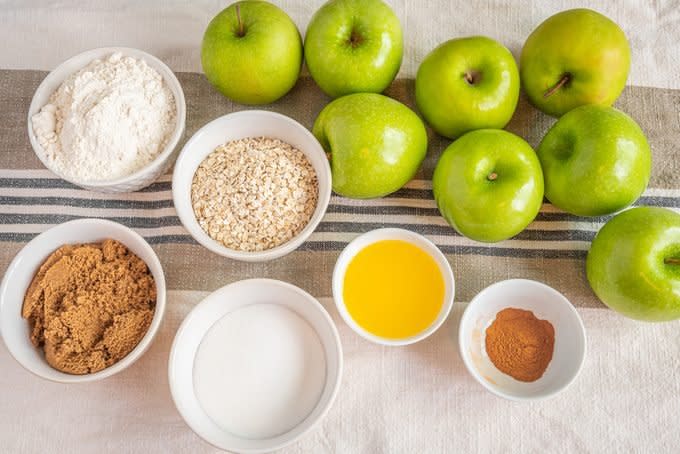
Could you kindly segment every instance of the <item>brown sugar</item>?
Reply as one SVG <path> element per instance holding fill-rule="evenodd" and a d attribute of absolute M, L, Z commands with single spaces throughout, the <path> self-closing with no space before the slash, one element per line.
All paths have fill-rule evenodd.
<path fill-rule="evenodd" d="M 156 285 L 147 265 L 118 241 L 108 239 L 100 243 L 64 245 L 49 256 L 35 275 L 25 296 L 21 315 L 28 320 L 31 328 L 31 341 L 37 347 L 43 347 L 47 362 L 56 369 L 71 374 L 85 374 L 99 371 L 117 362 L 133 350 L 148 330 L 154 313 L 156 300 Z"/>
<path fill-rule="evenodd" d="M 486 351 L 493 364 L 502 372 L 520 381 L 531 382 L 538 380 L 544 373 L 552 359 L 554 347 L 554 327 L 550 322 L 538 319 L 531 311 L 514 308 L 507 308 L 498 312 L 495 319 L 486 331 Z"/>

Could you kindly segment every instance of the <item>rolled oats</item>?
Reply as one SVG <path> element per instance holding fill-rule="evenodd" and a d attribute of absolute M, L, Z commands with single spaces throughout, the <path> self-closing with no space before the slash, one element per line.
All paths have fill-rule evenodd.
<path fill-rule="evenodd" d="M 220 146 L 203 160 L 194 174 L 192 185 L 192 206 L 199 224 L 210 237 L 231 249 L 250 252 L 267 250 L 281 245 L 294 237 L 306 226 L 315 210 L 318 198 L 318 183 L 316 173 L 304 153 L 291 145 L 277 139 L 260 137 L 235 140 Z"/>

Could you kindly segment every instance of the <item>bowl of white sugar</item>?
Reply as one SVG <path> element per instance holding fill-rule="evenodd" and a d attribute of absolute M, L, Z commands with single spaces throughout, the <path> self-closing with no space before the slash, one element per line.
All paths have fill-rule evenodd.
<path fill-rule="evenodd" d="M 46 167 L 61 178 L 83 188 L 101 192 L 132 192 L 150 185 L 172 165 L 176 148 L 184 132 L 186 115 L 186 105 L 181 85 L 172 71 L 162 61 L 147 53 L 133 48 L 107 47 L 87 51 L 70 58 L 49 73 L 36 90 L 28 112 L 28 131 L 31 144 L 37 156 Z"/>
<path fill-rule="evenodd" d="M 312 430 L 325 416 L 333 404 L 340 385 L 343 365 L 342 349 L 337 330 L 329 314 L 317 300 L 301 289 L 285 282 L 267 279 L 252 279 L 232 283 L 210 294 L 189 313 L 176 333 L 169 358 L 169 381 L 172 397 L 179 412 L 192 430 L 212 445 L 231 452 L 248 453 L 270 452 L 295 442 Z"/>

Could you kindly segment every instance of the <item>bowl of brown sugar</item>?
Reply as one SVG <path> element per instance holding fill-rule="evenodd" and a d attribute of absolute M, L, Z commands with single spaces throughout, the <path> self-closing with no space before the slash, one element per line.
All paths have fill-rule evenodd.
<path fill-rule="evenodd" d="M 475 379 L 494 394 L 512 400 L 538 400 L 552 396 L 564 390 L 574 381 L 582 366 L 586 351 L 586 340 L 585 329 L 579 314 L 569 300 L 556 290 L 540 282 L 522 279 L 513 279 L 495 283 L 477 294 L 467 307 L 461 319 L 459 329 L 459 344 L 461 356 L 468 370 Z"/>
<path fill-rule="evenodd" d="M 158 257 L 146 241 L 132 230 L 118 223 L 99 219 L 80 219 L 56 226 L 35 237 L 17 255 L 8 268 L 0 287 L 0 324 L 4 341 L 13 357 L 29 371 L 43 378 L 64 383 L 85 382 L 106 378 L 130 366 L 148 349 L 161 324 L 165 307 L 165 279 Z"/>
<path fill-rule="evenodd" d="M 249 110 L 224 115 L 210 122 L 193 135 L 186 143 L 178 158 L 173 175 L 173 199 L 180 221 L 196 241 L 217 254 L 242 261 L 263 261 L 275 259 L 293 251 L 309 238 L 321 220 L 329 204 L 331 192 L 331 171 L 325 152 L 310 131 L 294 120 L 284 115 L 269 111 Z"/>

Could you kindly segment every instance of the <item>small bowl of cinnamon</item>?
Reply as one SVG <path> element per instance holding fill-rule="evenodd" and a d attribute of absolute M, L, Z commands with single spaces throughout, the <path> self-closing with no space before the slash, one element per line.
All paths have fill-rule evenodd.
<path fill-rule="evenodd" d="M 495 283 L 478 293 L 467 307 L 460 321 L 459 334 L 459 344 L 461 357 L 471 375 L 487 389 L 498 396 L 513 400 L 539 400 L 553 396 L 567 388 L 575 379 L 581 370 L 586 355 L 586 339 L 585 328 L 579 314 L 569 300 L 556 290 L 540 282 L 522 279 L 513 279 Z"/>

